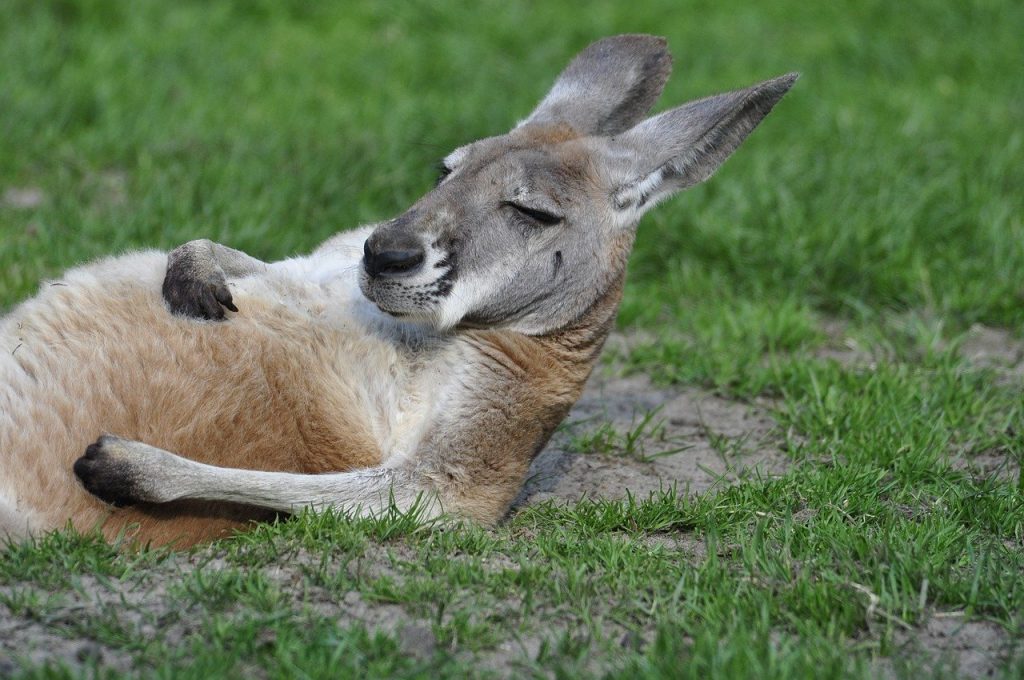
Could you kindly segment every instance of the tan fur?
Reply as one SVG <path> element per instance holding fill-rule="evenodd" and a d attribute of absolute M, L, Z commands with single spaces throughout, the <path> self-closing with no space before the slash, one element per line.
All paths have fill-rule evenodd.
<path fill-rule="evenodd" d="M 229 467 L 319 473 L 375 464 L 381 459 L 377 444 L 365 427 L 366 419 L 317 365 L 333 337 L 305 332 L 306 325 L 285 308 L 248 301 L 247 312 L 227 324 L 197 323 L 169 315 L 155 286 L 147 288 L 132 280 L 110 281 L 100 290 L 92 290 L 71 275 L 70 280 L 44 287 L 42 295 L 14 311 L 5 323 L 16 327 L 21 345 L 12 357 L 23 375 L 2 377 L 20 381 L 19 403 L 4 404 L 5 427 L 0 428 L 0 479 L 8 484 L 20 504 L 32 505 L 39 522 L 47 528 L 59 526 L 69 519 L 82 531 L 102 523 L 110 536 L 137 522 L 137 537 L 162 543 L 186 536 L 190 542 L 213 537 L 253 516 L 263 518 L 267 513 L 191 503 L 184 514 L 163 508 L 113 510 L 85 491 L 71 473 L 71 464 L 98 435 L 110 431 L 180 453 L 196 460 Z M 37 499 L 56 499 L 54 504 L 39 504 Z"/>
<path fill-rule="evenodd" d="M 454 440 L 450 466 L 460 470 L 467 483 L 455 496 L 460 498 L 459 512 L 483 522 L 492 522 L 503 514 L 518 492 L 519 484 L 509 485 L 508 479 L 523 479 L 533 458 L 544 446 L 580 395 L 612 326 L 622 291 L 621 278 L 575 325 L 548 336 L 534 337 L 514 333 L 490 331 L 473 332 L 473 340 L 494 378 L 482 385 L 481 408 L 471 427 Z M 457 455 L 460 445 L 472 453 Z"/>
<path fill-rule="evenodd" d="M 536 124 L 526 125 L 516 130 L 515 135 L 522 139 L 525 146 L 536 146 L 557 145 L 583 136 L 572 126 L 563 123 L 552 125 L 540 125 Z"/>

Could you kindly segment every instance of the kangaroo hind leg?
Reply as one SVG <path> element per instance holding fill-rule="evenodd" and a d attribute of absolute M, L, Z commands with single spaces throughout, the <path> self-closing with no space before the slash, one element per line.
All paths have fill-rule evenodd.
<path fill-rule="evenodd" d="M 74 471 L 89 492 L 118 506 L 139 503 L 164 503 L 180 499 L 235 502 L 290 513 L 309 507 L 316 509 L 335 508 L 361 516 L 376 516 L 388 510 L 392 504 L 404 512 L 416 507 L 425 520 L 442 514 L 442 508 L 435 494 L 411 471 L 403 468 L 382 466 L 341 473 L 303 474 L 259 471 L 220 467 L 199 463 L 143 443 L 106 435 L 87 448 L 85 455 L 75 462 Z"/>

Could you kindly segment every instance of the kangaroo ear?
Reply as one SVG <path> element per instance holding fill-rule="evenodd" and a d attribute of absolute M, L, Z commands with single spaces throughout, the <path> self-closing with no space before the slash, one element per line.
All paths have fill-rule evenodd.
<path fill-rule="evenodd" d="M 792 73 L 744 89 L 691 102 L 646 120 L 611 141 L 612 152 L 618 159 L 616 165 L 626 168 L 626 175 L 613 196 L 614 205 L 621 210 L 645 210 L 672 193 L 700 182 L 710 177 L 772 109 L 800 75 Z M 623 157 L 630 159 L 622 163 Z"/>
<path fill-rule="evenodd" d="M 664 38 L 647 35 L 621 35 L 598 40 L 581 52 L 561 74 L 550 91 L 532 114 L 518 125 L 566 123 L 583 135 L 613 135 L 627 129 L 645 116 L 661 93 L 671 70 L 671 57 Z"/>

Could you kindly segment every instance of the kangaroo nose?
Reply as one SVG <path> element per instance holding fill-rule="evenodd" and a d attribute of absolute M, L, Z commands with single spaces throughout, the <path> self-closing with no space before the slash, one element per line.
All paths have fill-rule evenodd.
<path fill-rule="evenodd" d="M 372 236 L 364 243 L 364 256 L 363 265 L 366 271 L 371 277 L 386 276 L 398 276 L 412 273 L 422 264 L 425 258 L 425 252 L 421 245 L 413 240 L 407 239 L 394 240 L 390 239 L 378 239 Z"/>

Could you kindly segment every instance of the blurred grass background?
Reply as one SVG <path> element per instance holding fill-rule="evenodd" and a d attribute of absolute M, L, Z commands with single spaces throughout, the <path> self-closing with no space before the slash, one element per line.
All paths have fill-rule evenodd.
<path fill-rule="evenodd" d="M 753 306 L 751 320 L 793 312 L 858 317 L 874 309 L 924 309 L 958 328 L 975 321 L 1019 329 L 1024 322 L 1024 48 L 1024 3 L 997 0 L 828 3 L 649 0 L 628 3 L 432 2 L 141 2 L 8 0 L 0 5 L 0 284 L 0 309 L 32 293 L 40 278 L 101 254 L 137 247 L 167 248 L 205 236 L 271 260 L 310 249 L 334 231 L 397 214 L 431 186 L 434 162 L 460 143 L 506 130 L 529 111 L 574 53 L 598 37 L 623 31 L 665 34 L 675 55 L 675 72 L 658 109 L 795 69 L 804 75 L 792 93 L 713 181 L 657 209 L 642 225 L 622 321 L 649 325 L 670 322 L 690 332 L 723 307 Z"/>

